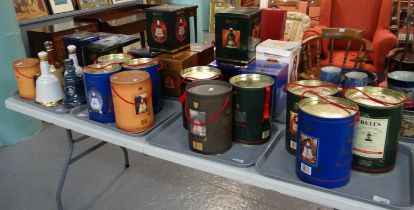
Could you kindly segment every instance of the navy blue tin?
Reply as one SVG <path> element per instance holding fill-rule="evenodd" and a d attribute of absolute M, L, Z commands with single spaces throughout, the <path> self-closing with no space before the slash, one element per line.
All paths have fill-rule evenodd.
<path fill-rule="evenodd" d="M 218 61 L 219 60 L 216 60 L 212 62 L 207 66 L 213 67 L 219 69 L 222 73 L 224 82 L 225 81 L 229 81 L 230 78 L 237 75 L 242 74 L 243 74 L 242 69 L 244 69 L 248 66 L 234 63 Z"/>
<path fill-rule="evenodd" d="M 121 65 L 117 64 L 102 65 L 100 64 L 94 64 L 92 65 L 86 66 L 83 68 L 84 72 L 84 80 L 88 106 L 89 115 L 89 119 L 97 122 L 104 123 L 111 123 L 115 122 L 115 117 L 112 99 L 111 87 L 110 80 L 110 76 L 118 72 L 122 69 Z"/>
<path fill-rule="evenodd" d="M 154 108 L 154 112 L 156 113 L 162 110 L 163 106 L 163 102 L 161 92 L 161 82 L 160 73 L 159 71 L 160 65 L 159 61 L 156 60 L 151 58 L 136 58 L 138 59 L 133 59 L 126 62 L 122 63 L 122 66 L 124 70 L 142 70 L 148 72 L 150 75 L 151 80 L 152 84 L 152 97 Z"/>
<path fill-rule="evenodd" d="M 286 87 L 288 83 L 288 72 L 289 68 L 288 64 L 271 61 L 258 60 L 254 60 L 249 64 L 247 65 L 246 69 L 242 69 L 242 73 L 250 73 L 261 74 L 272 77 L 274 81 L 273 107 L 272 114 L 272 118 L 280 122 L 285 122 L 286 120 L 285 116 L 286 114 L 287 96 L 287 92 Z"/>
<path fill-rule="evenodd" d="M 357 115 L 358 106 L 353 102 L 347 99 L 332 97 L 325 97 L 330 101 L 348 108 L 344 109 L 330 104 L 318 97 L 311 97 L 302 100 L 299 104 L 297 141 L 296 154 L 296 174 L 302 181 L 322 187 L 329 188 L 335 188 L 343 186 L 349 182 L 351 173 L 352 153 L 352 141 L 355 127 L 354 122 Z"/>
<path fill-rule="evenodd" d="M 80 32 L 78 32 L 68 35 L 62 37 L 64 46 L 64 49 L 67 50 L 67 46 L 71 45 L 75 45 L 76 47 L 76 53 L 78 60 L 78 62 L 80 66 L 84 66 L 83 59 L 82 51 L 82 47 L 100 39 L 99 35 L 96 33 L 84 31 Z"/>

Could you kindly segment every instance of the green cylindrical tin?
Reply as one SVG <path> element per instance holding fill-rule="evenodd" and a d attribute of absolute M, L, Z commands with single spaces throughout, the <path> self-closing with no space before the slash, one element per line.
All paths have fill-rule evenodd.
<path fill-rule="evenodd" d="M 181 89 L 182 93 L 184 93 L 187 85 L 193 82 L 201 80 L 214 80 L 221 79 L 222 75 L 220 70 L 212 67 L 204 66 L 193 66 L 195 67 L 191 67 L 181 70 L 180 74 L 182 81 L 181 85 Z M 183 115 L 183 127 L 188 130 L 188 123 L 186 118 L 184 114 L 184 105 L 182 105 Z"/>
<path fill-rule="evenodd" d="M 296 148 L 297 144 L 296 144 L 298 120 L 298 104 L 301 100 L 301 96 L 305 91 L 312 90 L 319 94 L 323 96 L 333 96 L 337 94 L 339 90 L 335 86 L 334 84 L 322 81 L 316 80 L 303 80 L 288 84 L 287 89 L 287 98 L 286 121 L 286 128 L 285 143 L 286 141 L 285 147 L 288 152 L 294 155 L 296 154 Z M 309 97 L 313 95 L 310 94 L 306 94 L 305 97 Z"/>
<path fill-rule="evenodd" d="M 185 113 L 189 122 L 188 131 L 188 135 L 189 145 L 192 150 L 199 153 L 208 154 L 217 154 L 222 153 L 230 149 L 232 145 L 232 86 L 227 82 L 215 80 L 205 80 L 188 84 L 186 88 Z"/>
<path fill-rule="evenodd" d="M 112 54 L 101 56 L 97 59 L 97 61 L 98 63 L 104 65 L 111 63 L 117 63 L 119 64 L 130 61 L 132 58 L 133 60 L 133 56 L 128 54 L 122 53 L 118 53 L 116 54 Z"/>
<path fill-rule="evenodd" d="M 382 173 L 392 170 L 395 164 L 396 157 L 401 126 L 404 103 L 397 104 L 407 99 L 403 93 L 389 89 L 377 87 L 361 87 L 361 88 L 346 90 L 345 97 L 357 103 L 361 113 L 360 121 L 357 124 L 357 128 L 353 143 L 353 167 L 354 169 L 370 173 Z M 363 93 L 378 100 L 399 105 L 384 105 L 374 101 L 363 94 Z"/>
<path fill-rule="evenodd" d="M 272 102 L 274 86 L 274 81 L 272 77 L 258 74 L 242 74 L 230 78 L 230 82 L 233 86 L 234 93 L 233 100 L 233 121 L 234 141 L 247 144 L 259 144 L 267 142 L 270 138 Z"/>

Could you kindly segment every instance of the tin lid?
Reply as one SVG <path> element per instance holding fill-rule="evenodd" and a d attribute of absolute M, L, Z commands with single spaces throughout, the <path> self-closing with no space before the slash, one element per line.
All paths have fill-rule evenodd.
<path fill-rule="evenodd" d="M 135 58 L 137 59 L 132 59 L 122 63 L 122 66 L 128 68 L 143 68 L 152 67 L 157 65 L 160 63 L 156 60 L 151 58 Z"/>
<path fill-rule="evenodd" d="M 212 67 L 204 66 L 194 66 L 196 67 L 192 67 L 184 69 L 180 71 L 180 76 L 185 79 L 193 80 L 195 79 L 199 80 L 203 80 L 213 78 L 217 76 L 221 75 L 221 71 L 218 69 Z"/>
<path fill-rule="evenodd" d="M 405 95 L 401 92 L 385 88 L 377 87 L 372 87 L 369 86 L 365 87 L 358 87 L 357 89 L 361 90 L 363 92 L 371 97 L 385 102 L 392 103 L 397 103 L 402 101 L 406 99 Z M 351 100 L 355 102 L 359 105 L 364 105 L 374 107 L 394 107 L 401 106 L 404 104 L 394 105 L 385 105 L 374 101 L 365 96 L 360 92 L 356 90 L 351 89 L 346 92 L 345 97 L 346 98 Z"/>
<path fill-rule="evenodd" d="M 232 86 L 228 83 L 223 81 L 215 80 L 202 80 L 204 81 L 200 81 L 193 83 L 189 84 L 187 87 L 187 92 L 195 95 L 202 96 L 216 96 L 221 95 L 232 92 Z"/>
<path fill-rule="evenodd" d="M 262 88 L 273 85 L 275 83 L 274 82 L 273 78 L 265 75 L 257 74 L 242 74 L 231 77 L 229 81 L 232 85 L 241 88 Z"/>
<path fill-rule="evenodd" d="M 28 67 L 32 66 L 39 65 L 39 59 L 35 58 L 23 58 L 25 59 L 21 59 L 13 61 L 13 66 L 17 68 L 21 68 Z"/>
<path fill-rule="evenodd" d="M 239 7 L 235 8 L 229 8 L 217 10 L 215 14 L 217 16 L 242 16 L 249 17 L 254 15 L 260 12 L 260 10 L 259 8 L 245 7 Z"/>
<path fill-rule="evenodd" d="M 148 72 L 144 71 L 134 70 L 130 70 L 132 71 L 124 71 L 113 74 L 110 78 L 111 83 L 119 84 L 134 83 L 141 82 L 149 79 L 150 78 L 150 74 Z"/>
<path fill-rule="evenodd" d="M 176 5 L 162 4 L 164 5 L 153 6 L 155 7 L 150 7 L 144 10 L 149 11 L 168 12 L 172 12 L 180 10 L 182 10 L 188 7 L 189 6 L 180 5 Z"/>
<path fill-rule="evenodd" d="M 87 66 L 83 67 L 84 73 L 95 74 L 105 74 L 115 72 L 121 70 L 121 68 L 122 68 L 120 64 L 111 64 L 107 65 L 99 64 L 94 64 Z"/>
<path fill-rule="evenodd" d="M 128 54 L 120 53 L 116 53 L 118 54 L 111 54 L 98 57 L 97 61 L 101 64 L 116 63 L 122 63 L 130 60 L 133 59 L 133 56 Z"/>
<path fill-rule="evenodd" d="M 334 95 L 340 91 L 335 87 L 315 87 L 317 88 L 310 87 L 311 86 L 334 85 L 331 83 L 318 80 L 302 80 L 297 82 L 288 84 L 287 90 L 291 93 L 292 93 L 298 96 L 301 96 L 305 91 L 312 90 L 317 93 L 323 96 L 330 96 Z M 312 94 L 306 94 L 305 97 L 308 97 L 313 96 Z M 310 86 L 306 87 L 300 86 L 301 85 Z M 295 85 L 296 84 L 294 83 L 299 84 L 299 85 Z"/>
<path fill-rule="evenodd" d="M 299 109 L 307 113 L 318 117 L 325 118 L 345 118 L 353 115 L 357 113 L 355 110 L 346 110 L 337 106 L 331 104 L 320 98 L 316 97 L 310 97 L 303 100 L 299 102 Z M 326 98 L 331 101 L 340 105 L 357 110 L 358 106 L 350 100 L 336 97 L 327 96 Z"/>

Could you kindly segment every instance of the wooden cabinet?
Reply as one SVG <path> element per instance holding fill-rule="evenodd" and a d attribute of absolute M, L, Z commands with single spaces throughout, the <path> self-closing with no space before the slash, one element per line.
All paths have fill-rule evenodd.
<path fill-rule="evenodd" d="M 62 62 L 65 58 L 65 53 L 63 41 L 63 36 L 71 34 L 80 31 L 98 32 L 98 28 L 97 23 L 91 22 L 76 22 L 72 20 L 66 22 L 39 27 L 32 28 L 27 31 L 28 41 L 29 39 L 30 57 L 37 57 L 37 53 L 44 50 L 44 41 L 52 41 L 54 49 L 56 53 L 57 59 Z"/>

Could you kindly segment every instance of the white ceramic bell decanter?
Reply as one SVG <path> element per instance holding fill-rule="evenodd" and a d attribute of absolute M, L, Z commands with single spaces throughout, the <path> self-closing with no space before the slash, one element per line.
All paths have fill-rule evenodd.
<path fill-rule="evenodd" d="M 83 68 L 80 66 L 79 65 L 78 58 L 76 52 L 77 49 L 75 45 L 69 45 L 67 46 L 68 54 L 68 58 L 73 60 L 74 65 L 76 74 L 79 76 L 83 77 Z M 65 71 L 65 76 L 67 73 L 67 71 Z"/>
<path fill-rule="evenodd" d="M 41 74 L 36 81 L 36 102 L 44 106 L 50 107 L 60 105 L 64 96 L 59 80 L 56 76 L 50 73 L 50 67 L 48 61 L 48 54 L 43 51 L 38 53 L 39 61 L 40 59 L 40 64 Z"/>

